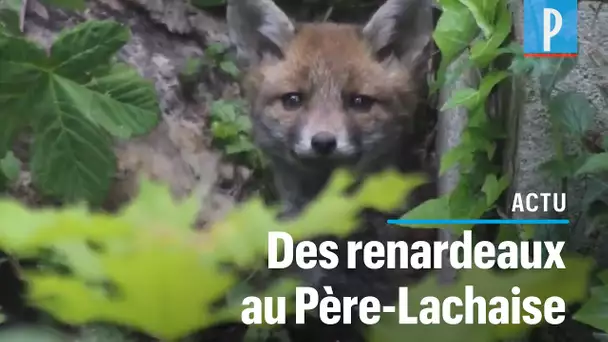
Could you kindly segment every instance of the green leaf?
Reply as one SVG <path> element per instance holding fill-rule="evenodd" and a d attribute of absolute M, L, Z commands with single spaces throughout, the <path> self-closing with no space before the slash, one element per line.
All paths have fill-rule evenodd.
<path fill-rule="evenodd" d="M 35 138 L 30 166 L 35 184 L 46 194 L 57 196 L 69 202 L 87 199 L 90 203 L 95 205 L 99 204 L 104 200 L 116 168 L 114 154 L 109 136 L 85 117 L 78 107 L 74 106 L 73 96 L 74 86 L 66 80 L 52 76 L 48 81 L 49 91 L 40 95 L 46 96 L 40 100 L 47 105 L 47 113 L 35 122 Z"/>
<path fill-rule="evenodd" d="M 463 88 L 456 91 L 442 108 L 444 110 L 454 108 L 461 105 L 469 109 L 474 108 L 484 103 L 493 88 L 500 82 L 510 75 L 504 71 L 494 71 L 485 75 L 481 82 L 479 89 L 477 90 L 470 88 Z"/>
<path fill-rule="evenodd" d="M 452 61 L 457 58 L 470 43 L 477 34 L 479 29 L 471 12 L 462 4 L 457 0 L 439 0 L 438 2 L 442 9 L 442 13 L 438 21 L 433 34 L 434 41 L 441 52 L 442 57 L 441 64 L 437 72 L 437 81 L 432 87 L 432 91 L 436 91 L 444 82 L 446 70 Z"/>
<path fill-rule="evenodd" d="M 99 204 L 104 198 L 115 168 L 113 151 L 108 133 L 121 137 L 126 137 L 147 132 L 157 124 L 159 111 L 154 89 L 133 70 L 121 65 L 108 66 L 112 56 L 128 38 L 128 30 L 115 23 L 91 21 L 77 26 L 73 31 L 63 32 L 53 46 L 51 57 L 47 57 L 44 51 L 31 42 L 21 38 L 0 35 L 0 104 L 5 125 L 0 125 L 0 151 L 5 151 L 9 148 L 15 134 L 26 125 L 34 125 L 34 141 L 31 165 L 33 180 L 42 193 L 64 197 L 66 201 L 85 200 Z M 90 80 L 86 86 L 81 83 L 85 80 Z"/>
<path fill-rule="evenodd" d="M 561 159 L 553 159 L 546 162 L 542 164 L 539 168 L 540 171 L 545 172 L 551 177 L 559 180 L 560 179 L 569 178 L 575 175 L 575 172 L 581 167 L 584 162 L 586 157 L 582 156 L 572 155 L 568 155 Z"/>
<path fill-rule="evenodd" d="M 440 174 L 441 175 L 448 171 L 453 167 L 462 161 L 472 162 L 472 158 L 474 149 L 462 143 L 449 150 L 441 157 Z"/>
<path fill-rule="evenodd" d="M 248 152 L 256 149 L 255 145 L 250 141 L 247 138 L 241 137 L 238 141 L 230 144 L 226 147 L 225 152 L 228 155 L 236 154 L 246 152 Z"/>
<path fill-rule="evenodd" d="M 451 219 L 449 204 L 449 197 L 447 196 L 437 198 L 428 200 L 414 208 L 402 216 L 401 219 L 408 220 L 425 220 L 430 218 L 440 220 L 446 219 Z M 409 224 L 406 226 L 413 228 L 438 228 L 436 224 L 431 226 L 424 224 Z"/>
<path fill-rule="evenodd" d="M 491 36 L 487 39 L 481 40 L 475 43 L 471 48 L 471 57 L 478 67 L 485 67 L 489 64 L 502 52 L 498 49 L 503 43 L 511 31 L 512 23 L 512 15 L 511 11 L 508 7 L 506 1 L 499 1 L 498 5 L 498 20 L 494 28 Z"/>
<path fill-rule="evenodd" d="M 576 66 L 577 58 L 539 58 L 535 59 L 538 63 L 534 66 L 534 73 L 539 76 L 541 91 L 541 98 L 545 103 L 550 100 L 550 96 L 557 83 L 566 77 L 575 66 Z"/>
<path fill-rule="evenodd" d="M 493 22 L 495 15 L 495 9 L 498 4 L 499 0 L 484 0 L 480 1 L 476 0 L 460 0 L 461 3 L 467 7 L 473 16 L 477 24 L 482 31 L 485 37 L 488 38 L 492 35 L 494 31 Z"/>
<path fill-rule="evenodd" d="M 579 310 L 574 314 L 574 319 L 578 321 L 604 331 L 608 331 L 608 287 L 601 287 L 593 290 L 591 296 Z"/>
<path fill-rule="evenodd" d="M 508 179 L 505 175 L 499 180 L 494 174 L 487 175 L 484 183 L 482 187 L 482 191 L 486 196 L 486 204 L 489 206 L 495 203 L 504 190 L 508 187 L 509 183 Z"/>
<path fill-rule="evenodd" d="M 88 21 L 78 25 L 71 29 L 65 30 L 60 34 L 51 47 L 51 58 L 54 68 L 54 72 L 65 77 L 76 79 L 83 77 L 86 73 L 101 65 L 109 63 L 111 58 L 126 44 L 130 38 L 130 33 L 128 28 L 116 22 L 107 20 L 109 21 Z"/>
<path fill-rule="evenodd" d="M 595 114 L 595 109 L 583 94 L 576 92 L 561 92 L 551 98 L 548 109 L 553 122 L 558 124 L 564 132 L 572 134 L 576 137 L 581 138 L 592 127 Z"/>
<path fill-rule="evenodd" d="M 593 154 L 587 158 L 581 167 L 576 171 L 576 175 L 579 175 L 591 173 L 598 173 L 608 171 L 608 152 L 604 152 L 597 154 Z"/>
<path fill-rule="evenodd" d="M 159 123 L 160 111 L 156 92 L 153 84 L 140 76 L 136 70 L 124 64 L 114 64 L 107 73 L 95 77 L 87 84 L 87 88 L 78 87 L 74 84 L 72 100 L 82 109 L 82 113 L 92 121 L 101 126 L 114 136 L 124 138 L 141 135 L 150 131 Z"/>
<path fill-rule="evenodd" d="M 214 60 L 223 55 L 227 48 L 227 47 L 220 43 L 211 43 L 206 47 L 205 52 L 205 56 L 213 60 Z"/>
<path fill-rule="evenodd" d="M 479 87 L 479 99 L 485 103 L 486 98 L 487 98 L 494 87 L 503 80 L 509 76 L 509 73 L 504 71 L 494 71 L 489 73 L 484 76 Z"/>
<path fill-rule="evenodd" d="M 521 240 L 526 241 L 533 240 L 535 235 L 535 231 L 536 225 L 525 224 L 521 226 L 520 232 L 520 236 Z"/>
<path fill-rule="evenodd" d="M 8 152 L 3 159 L 0 159 L 0 171 L 11 183 L 17 180 L 21 171 L 21 166 L 22 164 L 20 160 L 16 158 L 12 152 Z"/>
<path fill-rule="evenodd" d="M 443 303 L 446 298 L 455 297 L 465 300 L 465 285 L 473 286 L 475 296 L 484 297 L 488 302 L 491 297 L 512 297 L 511 289 L 515 286 L 520 288 L 522 298 L 534 296 L 543 301 L 553 296 L 561 297 L 568 304 L 577 302 L 585 297 L 591 264 L 588 260 L 577 258 L 563 258 L 567 269 L 519 270 L 511 272 L 495 272 L 491 270 L 472 269 L 460 272 L 456 281 L 448 285 L 443 285 L 435 275 L 428 277 L 418 284 L 409 287 L 407 304 L 409 316 L 420 316 L 422 307 L 421 300 L 427 296 L 433 296 Z M 451 325 L 445 322 L 438 324 L 399 324 L 398 313 L 383 314 L 379 323 L 370 327 L 367 342 L 392 342 L 403 341 L 406 335 L 408 341 L 490 342 L 500 341 L 519 337 L 534 326 L 523 324 L 500 325 L 484 324 L 459 324 Z M 465 306 L 452 306 L 452 315 L 464 314 Z M 608 321 L 602 316 L 604 327 Z"/>
<path fill-rule="evenodd" d="M 450 109 L 455 108 L 461 105 L 466 106 L 464 107 L 470 108 L 476 104 L 478 100 L 479 95 L 477 90 L 469 87 L 465 87 L 457 90 L 442 107 L 441 110 L 444 111 Z"/>
<path fill-rule="evenodd" d="M 23 0 L 2 0 L 0 3 L 0 33 L 1 35 L 3 30 L 9 34 L 15 35 L 19 35 L 22 33 L 20 29 L 20 12 L 23 5 Z"/>
<path fill-rule="evenodd" d="M 233 77 L 237 77 L 240 75 L 240 71 L 236 65 L 233 61 L 222 61 L 219 66 L 221 70 L 222 70 L 229 75 Z"/>

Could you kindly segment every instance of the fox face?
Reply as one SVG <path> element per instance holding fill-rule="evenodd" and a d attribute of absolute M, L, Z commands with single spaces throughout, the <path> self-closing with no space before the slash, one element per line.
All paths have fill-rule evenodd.
<path fill-rule="evenodd" d="M 267 153 L 277 156 L 290 163 L 309 167 L 370 164 L 384 153 L 411 129 L 410 120 L 420 98 L 420 86 L 425 83 L 426 52 L 433 29 L 430 2 L 423 0 L 388 0 L 364 26 L 330 23 L 294 24 L 271 0 L 229 0 L 227 13 L 231 39 L 236 46 L 239 61 L 246 69 L 244 89 L 251 105 L 251 114 L 256 142 Z"/>

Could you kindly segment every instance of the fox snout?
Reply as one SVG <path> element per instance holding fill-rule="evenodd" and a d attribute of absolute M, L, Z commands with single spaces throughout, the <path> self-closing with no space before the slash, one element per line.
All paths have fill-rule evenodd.
<path fill-rule="evenodd" d="M 318 126 L 311 122 L 304 124 L 295 135 L 295 142 L 293 148 L 293 152 L 297 157 L 304 158 L 350 159 L 355 158 L 360 152 L 356 142 L 351 136 L 345 127 L 341 127 L 333 129 L 326 126 L 327 125 Z"/>

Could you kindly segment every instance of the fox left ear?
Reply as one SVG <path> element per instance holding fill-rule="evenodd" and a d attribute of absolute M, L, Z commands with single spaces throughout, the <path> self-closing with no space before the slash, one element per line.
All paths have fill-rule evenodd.
<path fill-rule="evenodd" d="M 245 66 L 258 63 L 264 56 L 271 55 L 271 56 L 281 58 L 286 47 L 294 35 L 295 30 L 293 24 L 286 14 L 271 0 L 227 0 L 227 22 L 232 43 L 236 46 L 238 59 Z"/>
<path fill-rule="evenodd" d="M 434 28 L 432 0 L 387 0 L 376 12 L 364 27 L 362 33 L 369 42 L 379 60 L 383 60 L 391 55 L 396 57 L 404 63 L 412 66 L 419 61 L 431 41 Z"/>

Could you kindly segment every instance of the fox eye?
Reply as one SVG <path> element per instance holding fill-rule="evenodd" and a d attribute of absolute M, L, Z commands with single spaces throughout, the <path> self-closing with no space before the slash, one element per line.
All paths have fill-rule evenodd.
<path fill-rule="evenodd" d="M 360 111 L 369 111 L 374 103 L 377 102 L 372 97 L 364 95 L 354 95 L 350 97 L 348 104 L 350 108 Z"/>
<path fill-rule="evenodd" d="M 303 97 L 301 93 L 286 93 L 288 94 L 284 94 L 281 98 L 282 103 L 285 109 L 290 110 L 294 110 L 300 108 L 302 105 L 303 100 L 302 99 Z"/>

